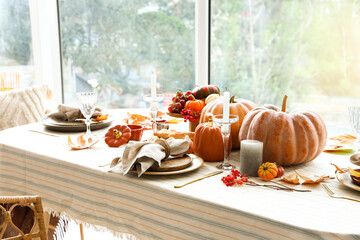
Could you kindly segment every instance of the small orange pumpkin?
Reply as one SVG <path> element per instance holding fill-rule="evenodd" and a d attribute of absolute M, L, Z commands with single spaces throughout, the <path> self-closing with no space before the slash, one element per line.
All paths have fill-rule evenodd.
<path fill-rule="evenodd" d="M 251 110 L 257 106 L 249 100 L 241 99 L 237 99 L 233 96 L 230 100 L 229 110 L 230 114 L 234 114 L 238 116 L 239 120 L 235 123 L 231 125 L 232 147 L 232 149 L 239 149 L 240 147 L 240 142 L 237 136 L 238 136 L 243 120 L 246 114 Z M 200 122 L 201 123 L 207 122 L 206 121 L 206 114 L 211 113 L 212 115 L 223 114 L 223 98 L 218 98 L 208 103 L 203 109 L 201 113 Z"/>
<path fill-rule="evenodd" d="M 278 169 L 275 163 L 265 162 L 259 167 L 258 172 L 258 176 L 263 179 L 266 180 L 270 180 L 274 179 L 277 175 L 278 173 Z"/>
<path fill-rule="evenodd" d="M 110 147 L 118 147 L 128 142 L 131 136 L 131 129 L 125 125 L 116 125 L 116 126 L 109 129 L 105 136 L 105 140 L 106 144 Z"/>
<path fill-rule="evenodd" d="M 204 107 L 205 106 L 205 102 L 201 100 L 195 100 L 193 101 L 187 101 L 185 105 L 185 108 L 188 108 L 196 112 L 200 112 Z"/>
<path fill-rule="evenodd" d="M 221 161 L 224 159 L 224 151 L 222 135 L 220 126 L 215 124 L 212 120 L 213 117 L 207 116 L 209 122 L 204 123 L 197 126 L 195 130 L 193 145 L 195 154 L 203 159 L 203 160 L 208 162 Z"/>

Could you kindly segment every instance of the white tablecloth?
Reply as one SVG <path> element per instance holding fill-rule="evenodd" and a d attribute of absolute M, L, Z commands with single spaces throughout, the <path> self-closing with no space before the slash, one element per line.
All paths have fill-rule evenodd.
<path fill-rule="evenodd" d="M 119 233 L 130 233 L 141 239 L 360 239 L 360 203 L 346 200 L 333 199 L 326 195 L 319 185 L 295 187 L 313 190 L 310 192 L 287 192 L 252 186 L 226 187 L 220 180 L 225 173 L 208 178 L 178 189 L 173 188 L 174 184 L 199 177 L 216 169 L 214 163 L 206 163 L 198 170 L 180 175 L 158 176 L 143 176 L 138 178 L 136 174 L 121 175 L 107 172 L 108 167 L 98 167 L 109 162 L 120 154 L 120 149 L 110 148 L 102 141 L 89 150 L 71 151 L 65 146 L 67 135 L 58 133 L 62 137 L 54 137 L 28 131 L 28 129 L 45 130 L 41 124 L 37 123 L 0 131 L 0 195 L 17 195 L 38 194 L 42 197 L 44 208 L 80 221 L 95 225 L 102 226 Z M 338 155 L 323 153 L 320 157 L 309 163 L 285 169 L 289 172 L 296 168 L 305 172 L 334 175 L 334 167 L 330 165 L 331 162 L 343 167 L 350 166 L 349 155 Z M 327 181 L 329 186 L 334 192 L 360 198 L 360 192 L 351 189 L 334 180 Z M 232 159 L 239 160 L 238 151 L 231 154 Z M 104 131 L 98 131 L 97 135 L 102 135 Z"/>

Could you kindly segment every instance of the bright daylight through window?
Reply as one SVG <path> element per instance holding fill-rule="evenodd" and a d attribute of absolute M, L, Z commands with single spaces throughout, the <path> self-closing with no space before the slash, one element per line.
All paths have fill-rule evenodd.
<path fill-rule="evenodd" d="M 141 96 L 150 93 L 150 77 L 152 72 L 156 72 L 158 93 L 175 93 L 177 88 L 184 89 L 191 89 L 195 86 L 194 51 L 195 42 L 194 37 L 194 18 L 195 4 L 194 0 L 169 1 L 165 0 L 144 1 L 104 0 L 99 1 L 87 0 L 79 1 L 61 0 L 59 4 L 60 10 L 60 19 L 65 103 L 70 104 L 75 103 L 74 92 L 95 89 L 99 92 L 99 105 L 108 108 L 131 107 L 147 107 Z M 169 94 L 168 99 L 174 94 Z"/>
<path fill-rule="evenodd" d="M 35 76 L 33 56 L 32 41 L 29 7 L 29 1 L 27 0 L 14 1 L 0 0 L 0 77 L 1 81 L 0 89 L 10 89 L 28 86 L 35 84 Z"/>
<path fill-rule="evenodd" d="M 349 126 L 347 110 L 347 106 L 359 101 L 360 91 L 359 79 L 360 75 L 360 0 L 315 0 L 311 1 L 283 0 L 270 1 L 264 0 L 245 0 L 241 1 L 231 0 L 211 0 L 211 83 L 219 85 L 222 89 L 226 88 L 237 97 L 249 99 L 260 105 L 268 103 L 280 106 L 284 93 L 289 96 L 288 102 L 290 110 L 301 109 L 313 110 L 322 116 L 328 125 Z"/>

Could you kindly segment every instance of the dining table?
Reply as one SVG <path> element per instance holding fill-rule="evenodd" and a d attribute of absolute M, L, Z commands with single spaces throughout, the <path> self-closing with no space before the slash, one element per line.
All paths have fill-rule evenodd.
<path fill-rule="evenodd" d="M 221 180 L 229 171 L 175 189 L 174 185 L 187 182 L 215 171 L 218 162 L 200 162 L 195 168 L 175 174 L 170 172 L 159 174 L 144 174 L 139 177 L 134 171 L 126 174 L 111 170 L 110 164 L 114 158 L 121 157 L 124 147 L 107 147 L 103 137 L 110 126 L 122 124 L 127 111 L 118 111 L 113 117 L 113 121 L 109 127 L 93 131 L 101 140 L 89 149 L 79 150 L 71 150 L 67 145 L 68 136 L 74 137 L 79 136 L 80 132 L 60 132 L 49 130 L 40 122 L 20 126 L 0 131 L 0 195 L 41 195 L 44 210 L 59 216 L 64 215 L 70 219 L 90 225 L 99 230 L 110 231 L 115 235 L 130 234 L 139 239 L 257 239 L 360 239 L 360 202 L 332 198 L 321 188 L 320 184 L 294 185 L 278 180 L 282 184 L 296 189 L 311 190 L 307 192 L 286 191 L 257 186 L 245 185 L 227 187 Z M 333 178 L 325 181 L 329 188 L 336 193 L 360 200 L 360 191 L 338 181 L 335 177 L 335 168 L 331 163 L 341 167 L 356 167 L 349 161 L 351 153 L 338 154 L 322 152 L 315 160 L 297 165 L 285 167 L 285 175 L 295 171 L 319 176 L 328 175 Z M 240 150 L 233 150 L 230 155 L 230 160 L 239 170 Z M 178 124 L 170 124 L 170 129 L 182 128 L 189 123 L 182 122 Z M 144 131 L 143 140 L 152 136 L 152 130 Z M 263 183 L 258 177 L 250 177 L 254 182 Z"/>

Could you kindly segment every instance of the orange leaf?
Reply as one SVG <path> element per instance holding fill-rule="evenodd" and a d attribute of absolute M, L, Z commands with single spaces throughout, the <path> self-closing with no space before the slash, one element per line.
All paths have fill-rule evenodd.
<path fill-rule="evenodd" d="M 108 118 L 108 114 L 104 115 L 98 116 L 94 119 L 92 120 L 94 121 L 101 121 L 109 119 Z"/>
<path fill-rule="evenodd" d="M 356 139 L 357 138 L 349 134 L 343 134 L 333 137 L 329 138 L 329 139 L 337 141 L 340 143 L 345 144 L 353 144 L 355 141 Z"/>

